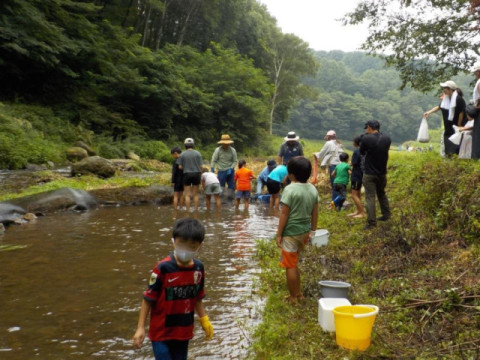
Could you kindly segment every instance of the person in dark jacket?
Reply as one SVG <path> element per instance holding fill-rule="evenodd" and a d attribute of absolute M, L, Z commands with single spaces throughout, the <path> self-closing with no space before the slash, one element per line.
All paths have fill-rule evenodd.
<path fill-rule="evenodd" d="M 363 183 L 365 190 L 365 197 L 367 217 L 367 223 L 363 229 L 367 229 L 375 227 L 378 221 L 386 221 L 390 219 L 391 215 L 389 203 L 385 190 L 387 181 L 386 177 L 387 171 L 388 154 L 391 143 L 391 139 L 388 135 L 380 133 L 380 123 L 374 119 L 365 123 L 365 128 L 366 132 L 362 139 L 360 146 L 360 154 L 365 156 L 364 166 Z M 377 219 L 376 214 L 375 196 L 377 197 L 380 205 L 382 216 Z"/>
<path fill-rule="evenodd" d="M 183 171 L 179 167 L 177 163 L 177 159 L 178 159 L 182 151 L 179 147 L 175 147 L 171 149 L 171 153 L 174 160 L 172 164 L 172 168 L 171 185 L 174 190 L 173 201 L 173 205 L 174 209 L 182 208 L 183 204 L 183 193 L 184 189 L 183 180 Z"/>

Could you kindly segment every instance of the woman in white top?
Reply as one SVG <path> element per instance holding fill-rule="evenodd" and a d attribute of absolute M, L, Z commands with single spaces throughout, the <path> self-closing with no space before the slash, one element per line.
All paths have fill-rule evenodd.
<path fill-rule="evenodd" d="M 479 113 L 477 110 L 477 115 L 475 118 L 476 122 L 474 124 L 472 131 L 472 143 L 471 158 L 476 159 L 480 159 L 480 120 L 478 114 Z M 476 63 L 472 71 L 474 74 L 477 81 L 476 82 L 473 92 L 473 105 L 478 109 L 480 109 L 480 62 Z"/>
<path fill-rule="evenodd" d="M 478 111 L 475 106 L 471 105 L 467 105 L 466 110 L 466 114 L 468 120 L 464 127 L 459 127 L 459 130 L 462 134 L 459 153 L 459 158 L 466 159 L 470 159 L 472 150 L 472 130 L 474 126 L 476 116 Z"/>

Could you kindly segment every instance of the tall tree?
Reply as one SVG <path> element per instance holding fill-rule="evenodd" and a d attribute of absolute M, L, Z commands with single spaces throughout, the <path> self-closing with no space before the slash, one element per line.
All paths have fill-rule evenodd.
<path fill-rule="evenodd" d="M 269 74 L 274 87 L 271 103 L 269 121 L 271 135 L 274 121 L 280 123 L 286 121 L 288 117 L 288 111 L 299 97 L 302 88 L 301 77 L 315 74 L 317 64 L 314 59 L 312 52 L 308 48 L 309 45 L 293 34 L 283 34 L 278 32 L 270 45 L 269 51 L 270 57 L 270 67 L 266 70 Z"/>
<path fill-rule="evenodd" d="M 437 85 L 440 79 L 447 79 L 463 71 L 468 71 L 476 60 L 480 57 L 479 17 L 480 11 L 480 2 L 476 0 L 365 0 L 359 4 L 355 10 L 346 16 L 345 23 L 354 24 L 367 23 L 369 27 L 369 35 L 362 48 L 375 53 L 384 53 L 388 64 L 394 66 L 399 70 L 403 85 L 410 83 L 414 88 L 424 91 L 430 90 Z"/>

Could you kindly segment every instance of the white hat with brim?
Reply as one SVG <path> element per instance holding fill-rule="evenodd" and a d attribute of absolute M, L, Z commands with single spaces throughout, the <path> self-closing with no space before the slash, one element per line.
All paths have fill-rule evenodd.
<path fill-rule="evenodd" d="M 286 141 L 297 141 L 299 140 L 299 136 L 297 136 L 295 132 L 292 131 L 287 134 L 287 136 L 283 139 Z"/>
<path fill-rule="evenodd" d="M 471 72 L 474 73 L 478 71 L 480 71 L 480 62 L 476 62 L 478 63 L 475 63 L 473 68 L 472 68 Z"/>
<path fill-rule="evenodd" d="M 449 88 L 453 90 L 456 90 L 457 88 L 457 86 L 455 82 L 451 80 L 449 80 L 443 83 L 440 83 L 440 86 L 443 88 Z"/>

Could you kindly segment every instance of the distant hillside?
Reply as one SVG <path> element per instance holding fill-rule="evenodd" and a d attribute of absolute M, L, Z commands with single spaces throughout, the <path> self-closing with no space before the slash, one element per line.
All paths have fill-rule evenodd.
<path fill-rule="evenodd" d="M 419 124 L 424 112 L 439 103 L 440 86 L 437 92 L 424 94 L 408 87 L 400 91 L 401 82 L 397 71 L 391 68 L 387 68 L 381 58 L 370 56 L 363 52 L 319 51 L 314 54 L 320 65 L 316 76 L 304 78 L 304 83 L 313 87 L 318 92 L 311 95 L 310 99 L 301 100 L 291 112 L 288 122 L 275 128 L 275 132 L 280 135 L 290 130 L 296 130 L 302 137 L 311 138 L 323 137 L 324 132 L 334 128 L 341 139 L 352 139 L 355 134 L 363 133 L 363 124 L 367 121 L 373 119 L 380 121 L 383 131 L 391 135 L 394 142 L 399 143 L 416 138 Z M 464 90 L 466 101 L 470 98 L 470 77 L 466 75 L 453 79 Z M 439 114 L 429 120 L 430 128 L 437 128 L 441 127 L 441 119 Z M 439 79 L 440 82 L 449 79 Z"/>

